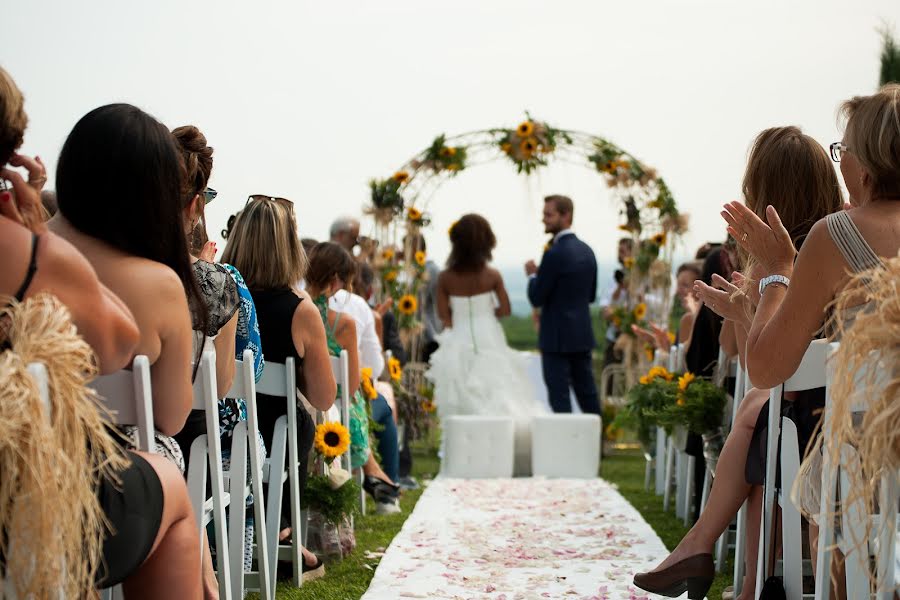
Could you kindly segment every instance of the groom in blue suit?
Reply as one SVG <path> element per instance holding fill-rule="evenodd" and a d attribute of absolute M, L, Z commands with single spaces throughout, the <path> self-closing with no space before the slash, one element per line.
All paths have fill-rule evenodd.
<path fill-rule="evenodd" d="M 539 346 L 542 353 L 542 368 L 550 405 L 555 413 L 571 413 L 570 384 L 574 391 L 581 410 L 585 413 L 599 414 L 600 410 L 592 363 L 592 353 L 595 343 L 589 307 L 594 302 L 597 292 L 597 263 L 593 252 L 589 246 L 577 238 L 571 229 L 574 209 L 572 200 L 566 196 L 552 195 L 545 198 L 543 221 L 546 232 L 554 236 L 542 258 L 539 269 L 533 260 L 526 263 L 525 268 L 528 277 L 528 297 L 531 304 L 540 311 Z"/>

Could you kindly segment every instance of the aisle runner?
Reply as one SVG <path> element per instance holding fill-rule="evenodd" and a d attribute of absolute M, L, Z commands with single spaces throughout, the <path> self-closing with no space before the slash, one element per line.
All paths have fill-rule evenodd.
<path fill-rule="evenodd" d="M 380 563 L 370 587 L 362 600 L 394 600 L 400 598 L 522 600 L 553 598 L 580 600 L 649 598 L 645 593 L 630 586 L 634 572 L 654 567 L 667 553 L 659 538 L 635 509 L 604 480 L 556 480 L 534 479 L 466 480 L 438 478 L 429 486 Z"/>

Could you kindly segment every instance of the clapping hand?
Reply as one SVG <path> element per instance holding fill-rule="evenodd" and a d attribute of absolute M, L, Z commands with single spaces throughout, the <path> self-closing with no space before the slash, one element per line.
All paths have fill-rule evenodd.
<path fill-rule="evenodd" d="M 209 263 L 213 263 L 215 261 L 215 257 L 217 250 L 215 242 L 211 241 L 207 241 L 205 244 L 198 257 L 199 259 Z"/>
<path fill-rule="evenodd" d="M 712 281 L 714 288 L 699 280 L 694 283 L 694 291 L 703 303 L 720 316 L 727 320 L 744 323 L 749 326 L 753 307 L 755 303 L 738 287 L 717 274 L 713 274 Z M 735 271 L 734 278 L 736 283 L 740 284 L 744 283 L 744 276 Z"/>
<path fill-rule="evenodd" d="M 766 210 L 766 223 L 741 202 L 731 202 L 726 204 L 721 214 L 728 224 L 727 230 L 739 245 L 761 265 L 766 275 L 791 273 L 796 250 L 789 234 L 783 225 L 774 207 L 769 205 Z"/>
<path fill-rule="evenodd" d="M 29 173 L 27 183 L 19 173 L 9 168 L 0 168 L 0 178 L 9 181 L 12 185 L 12 192 L 7 191 L 0 193 L 0 214 L 25 226 L 38 234 L 46 231 L 45 216 L 40 196 L 41 190 L 47 179 L 45 167 L 39 157 L 31 158 L 23 155 L 15 154 L 10 159 L 9 164 L 14 167 L 24 167 Z"/>
<path fill-rule="evenodd" d="M 389 297 L 383 302 L 379 304 L 374 307 L 374 312 L 383 317 L 391 308 L 393 304 L 393 298 Z"/>
<path fill-rule="evenodd" d="M 667 330 L 660 327 L 650 322 L 650 329 L 644 329 L 635 324 L 632 325 L 632 332 L 639 338 L 647 343 L 652 345 L 658 349 L 666 351 L 670 350 L 671 342 Z"/>

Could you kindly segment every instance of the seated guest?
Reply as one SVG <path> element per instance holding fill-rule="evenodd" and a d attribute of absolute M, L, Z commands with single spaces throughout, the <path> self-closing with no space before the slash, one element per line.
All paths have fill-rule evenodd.
<path fill-rule="evenodd" d="M 755 598 L 755 574 L 761 499 L 761 487 L 746 480 L 744 466 L 747 461 L 751 438 L 757 418 L 768 397 L 768 389 L 748 391 L 739 409 L 737 417 L 720 455 L 708 503 L 694 526 L 669 556 L 653 572 L 636 574 L 633 583 L 643 589 L 664 595 L 689 579 L 708 588 L 714 572 L 711 550 L 724 529 L 730 524 L 741 505 L 748 499 L 746 574 L 741 598 Z M 840 186 L 826 154 L 818 143 L 795 127 L 781 127 L 764 130 L 755 140 L 746 168 L 743 186 L 748 212 L 765 216 L 767 204 L 776 207 L 790 233 L 784 235 L 798 243 L 805 238 L 814 222 L 842 208 Z M 730 263 L 720 246 L 711 251 L 705 259 L 704 276 L 710 278 L 695 287 L 704 303 L 695 321 L 691 344 L 686 355 L 688 366 L 701 374 L 715 362 L 721 321 L 714 311 L 721 311 L 731 294 L 711 300 L 700 291 L 709 287 L 706 283 L 720 285 L 725 282 Z M 768 385 L 772 382 L 750 373 L 755 385 Z M 732 314 L 747 315 L 742 302 Z M 784 171 L 783 164 L 797 165 L 792 171 Z M 698 334 L 706 341 L 700 348 L 697 344 Z M 803 343 L 804 350 L 812 338 L 811 333 Z M 740 236 L 729 228 L 729 233 L 740 241 Z M 823 311 L 819 310 L 817 318 L 821 324 Z M 716 348 L 709 342 L 714 336 Z M 755 275 L 752 265 L 748 272 Z"/>
<path fill-rule="evenodd" d="M 254 195 L 238 215 L 226 237 L 227 241 L 222 260 L 238 269 L 246 282 L 255 303 L 261 342 L 268 362 L 282 364 L 291 356 L 296 365 L 298 386 L 311 405 L 310 410 L 328 410 L 336 399 L 336 385 L 331 367 L 325 331 L 319 312 L 308 293 L 294 288 L 295 283 L 305 278 L 306 257 L 296 233 L 293 205 L 288 199 Z M 300 487 L 302 496 L 308 471 L 308 460 L 315 434 L 315 425 L 309 411 L 297 406 Z M 285 399 L 258 394 L 257 403 L 260 431 L 267 447 L 271 448 L 276 419 L 287 413 Z M 306 580 L 324 574 L 324 566 L 316 556 L 304 549 L 303 576 Z M 280 540 L 287 539 L 292 533 L 290 516 L 289 490 L 285 482 L 282 506 Z"/>
<path fill-rule="evenodd" d="M 399 487 L 384 471 L 375 459 L 369 447 L 369 422 L 366 404 L 367 400 L 360 391 L 360 375 L 362 367 L 359 358 L 356 323 L 353 318 L 341 318 L 342 314 L 328 308 L 328 299 L 355 277 L 357 265 L 352 256 L 339 245 L 333 242 L 323 242 L 314 247 L 310 255 L 310 268 L 307 274 L 307 289 L 318 307 L 329 338 L 329 350 L 332 356 L 338 356 L 342 350 L 347 350 L 350 366 L 351 404 L 350 408 L 351 468 L 362 468 L 366 475 L 365 488 L 376 500 L 376 511 L 380 513 L 399 513 Z M 393 445 L 388 458 L 399 461 L 395 428 L 392 435 Z"/>
<path fill-rule="evenodd" d="M 184 459 L 179 445 L 170 437 L 182 430 L 192 404 L 192 361 L 198 361 L 200 348 L 194 349 L 189 301 L 194 308 L 195 319 L 204 329 L 208 315 L 188 257 L 183 214 L 182 168 L 179 153 L 170 132 L 151 116 L 128 104 L 115 104 L 94 109 L 77 123 L 62 148 L 57 167 L 57 188 L 59 211 L 49 222 L 50 228 L 82 252 L 97 272 L 100 280 L 121 298 L 134 315 L 142 336 L 135 353 L 147 355 L 151 364 L 154 415 L 158 450 L 184 469 Z M 83 174 L 94 169 L 98 161 L 110 169 L 106 175 L 85 186 Z M 123 190 L 130 190 L 124 201 Z"/>
<path fill-rule="evenodd" d="M 0 252 L 7 268 L 0 270 L 0 296 L 19 302 L 51 293 L 66 306 L 79 334 L 86 340 L 102 373 L 113 372 L 129 364 L 138 346 L 140 333 L 127 306 L 99 281 L 89 262 L 68 242 L 45 229 L 39 192 L 48 178 L 41 162 L 13 152 L 21 145 L 27 121 L 22 94 L 6 71 L 0 68 L 0 188 L 10 181 L 13 191 L 0 191 Z M 196 524 L 183 479 L 175 466 L 161 456 L 128 451 L 116 472 L 117 484 L 107 477 L 100 478 L 96 493 L 100 508 L 111 529 L 103 533 L 101 554 L 90 551 L 92 534 L 86 530 L 72 541 L 77 545 L 75 551 L 86 558 L 88 576 L 96 566 L 96 583 L 104 587 L 121 583 L 128 598 L 156 598 L 167 595 L 188 598 L 200 597 L 200 572 L 196 562 L 184 561 L 183 556 L 196 556 L 200 550 L 196 534 Z M 40 507 L 42 499 L 52 501 L 46 488 L 29 501 L 36 513 L 59 517 L 59 506 Z M 99 449 L 106 444 L 101 437 L 90 437 L 82 447 Z M 14 340 L 0 339 L 0 350 L 19 351 Z M 78 482 L 73 482 L 64 490 L 69 500 L 77 497 Z M 28 172 L 28 182 L 11 167 L 25 167 Z M 62 352 L 59 338 L 54 338 L 54 353 Z M 44 348 L 48 345 L 30 341 L 31 348 Z M 94 482 L 90 473 L 84 472 L 84 481 Z M 39 547 L 46 547 L 39 538 L 32 540 Z M 0 389 L 10 389 L 6 383 L 0 383 Z M 27 364 L 34 357 L 22 357 Z M 85 582 L 76 589 L 83 592 Z M 12 376 L 8 370 L 2 376 Z"/>

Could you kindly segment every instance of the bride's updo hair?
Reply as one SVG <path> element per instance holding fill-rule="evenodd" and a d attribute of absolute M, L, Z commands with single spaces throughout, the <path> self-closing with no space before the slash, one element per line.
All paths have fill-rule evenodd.
<path fill-rule="evenodd" d="M 467 214 L 454 224 L 450 231 L 450 238 L 452 245 L 452 250 L 447 262 L 447 268 L 453 271 L 462 272 L 475 272 L 481 270 L 492 258 L 492 251 L 496 245 L 496 239 L 489 223 L 485 218 L 477 214 Z"/>

